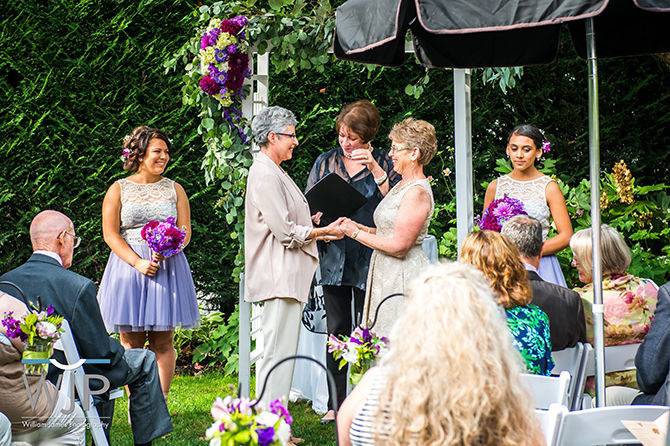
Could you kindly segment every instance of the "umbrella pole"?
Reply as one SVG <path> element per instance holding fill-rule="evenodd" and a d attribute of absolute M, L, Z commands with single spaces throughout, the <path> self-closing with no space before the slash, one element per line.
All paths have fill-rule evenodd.
<path fill-rule="evenodd" d="M 592 250 L 593 304 L 593 320 L 596 386 L 596 401 L 597 407 L 605 407 L 605 380 L 603 298 L 602 281 L 600 230 L 601 225 L 600 204 L 600 150 L 599 127 L 598 91 L 597 56 L 596 56 L 594 24 L 593 19 L 586 19 L 586 38 L 588 73 L 588 84 L 589 150 L 591 193 Z"/>
<path fill-rule="evenodd" d="M 454 120 L 455 142 L 455 167 L 456 189 L 457 237 L 457 247 L 459 255 L 462 243 L 473 227 L 473 194 L 472 171 L 471 107 L 470 80 L 470 69 L 453 69 L 454 81 Z"/>

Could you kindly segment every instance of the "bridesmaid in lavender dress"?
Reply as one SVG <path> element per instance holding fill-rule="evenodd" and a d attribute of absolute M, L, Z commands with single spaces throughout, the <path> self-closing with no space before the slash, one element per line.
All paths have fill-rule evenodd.
<path fill-rule="evenodd" d="M 538 273 L 543 280 L 567 287 L 562 270 L 555 254 L 568 246 L 573 230 L 563 195 L 557 183 L 550 177 L 541 173 L 534 164 L 541 159 L 544 149 L 549 150 L 548 143 L 539 129 L 529 124 L 524 124 L 514 128 L 509 137 L 506 152 L 514 168 L 509 174 L 501 176 L 489 184 L 485 195 L 484 210 L 494 200 L 507 195 L 523 202 L 526 212 L 542 224 L 543 239 L 542 256 Z M 558 234 L 547 239 L 550 223 L 552 217 Z"/>
<path fill-rule="evenodd" d="M 98 299 L 102 315 L 108 330 L 120 333 L 120 342 L 127 348 L 143 348 L 146 342 L 156 355 L 162 389 L 167 398 L 175 367 L 176 355 L 173 345 L 174 327 L 192 328 L 198 324 L 199 316 L 194 285 L 189 265 L 183 252 L 167 258 L 152 252 L 141 236 L 141 229 L 150 219 L 163 221 L 170 216 L 177 217 L 177 225 L 186 229 L 185 247 L 191 237 L 190 212 L 188 198 L 182 186 L 162 175 L 170 158 L 170 139 L 158 129 L 140 126 L 124 139 L 122 156 L 125 169 L 133 174 L 112 184 L 104 198 L 102 219 L 104 240 L 112 250 L 99 288 Z"/>

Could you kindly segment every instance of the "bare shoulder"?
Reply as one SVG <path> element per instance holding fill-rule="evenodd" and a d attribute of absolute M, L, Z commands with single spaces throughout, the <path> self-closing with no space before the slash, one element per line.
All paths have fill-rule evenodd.
<path fill-rule="evenodd" d="M 402 202 L 421 203 L 431 203 L 431 196 L 427 188 L 419 184 L 417 184 L 409 187 L 409 188 L 402 198 Z"/>
<path fill-rule="evenodd" d="M 486 193 L 495 193 L 495 192 L 497 188 L 497 179 L 495 179 L 489 183 Z"/>
<path fill-rule="evenodd" d="M 563 195 L 562 192 L 558 184 L 555 179 L 551 178 L 549 178 L 545 187 L 545 193 L 547 198 L 557 197 L 561 197 L 562 199 Z"/>
<path fill-rule="evenodd" d="M 121 187 L 119 181 L 116 181 L 110 185 L 106 193 L 105 198 L 108 199 L 113 199 L 115 198 L 120 199 L 121 191 Z"/>

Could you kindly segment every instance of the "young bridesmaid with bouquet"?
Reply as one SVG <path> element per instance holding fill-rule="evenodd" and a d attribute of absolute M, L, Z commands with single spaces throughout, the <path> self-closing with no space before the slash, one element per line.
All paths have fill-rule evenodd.
<path fill-rule="evenodd" d="M 508 196 L 521 201 L 527 214 L 541 222 L 543 230 L 543 239 L 542 256 L 538 273 L 544 280 L 567 287 L 563 273 L 555 254 L 568 246 L 573 230 L 563 194 L 555 180 L 539 171 L 536 166 L 542 155 L 550 151 L 550 144 L 538 128 L 528 123 L 514 127 L 508 138 L 506 153 L 511 162 L 513 170 L 509 174 L 503 175 L 489 184 L 485 196 L 484 211 L 493 200 Z M 551 219 L 553 219 L 557 234 L 551 238 L 547 238 Z"/>

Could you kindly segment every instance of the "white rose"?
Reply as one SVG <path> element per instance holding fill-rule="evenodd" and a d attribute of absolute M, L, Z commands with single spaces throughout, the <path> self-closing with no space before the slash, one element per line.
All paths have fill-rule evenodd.
<path fill-rule="evenodd" d="M 346 352 L 342 355 L 342 358 L 349 363 L 356 363 L 358 360 L 358 351 L 357 346 L 356 344 L 348 343 Z"/>
<path fill-rule="evenodd" d="M 219 431 L 219 427 L 220 423 L 219 421 L 215 421 L 206 431 L 206 438 L 210 439 L 214 437 L 216 433 L 220 432 Z M 212 443 L 209 444 L 212 445 Z"/>
<path fill-rule="evenodd" d="M 280 441 L 282 445 L 286 445 L 289 443 L 291 436 L 291 431 L 290 427 L 286 422 L 282 420 L 278 428 L 275 432 L 276 435 Z"/>
<path fill-rule="evenodd" d="M 279 419 L 279 415 L 267 411 L 265 411 L 256 416 L 257 423 L 261 424 L 268 427 L 273 427 Z"/>

